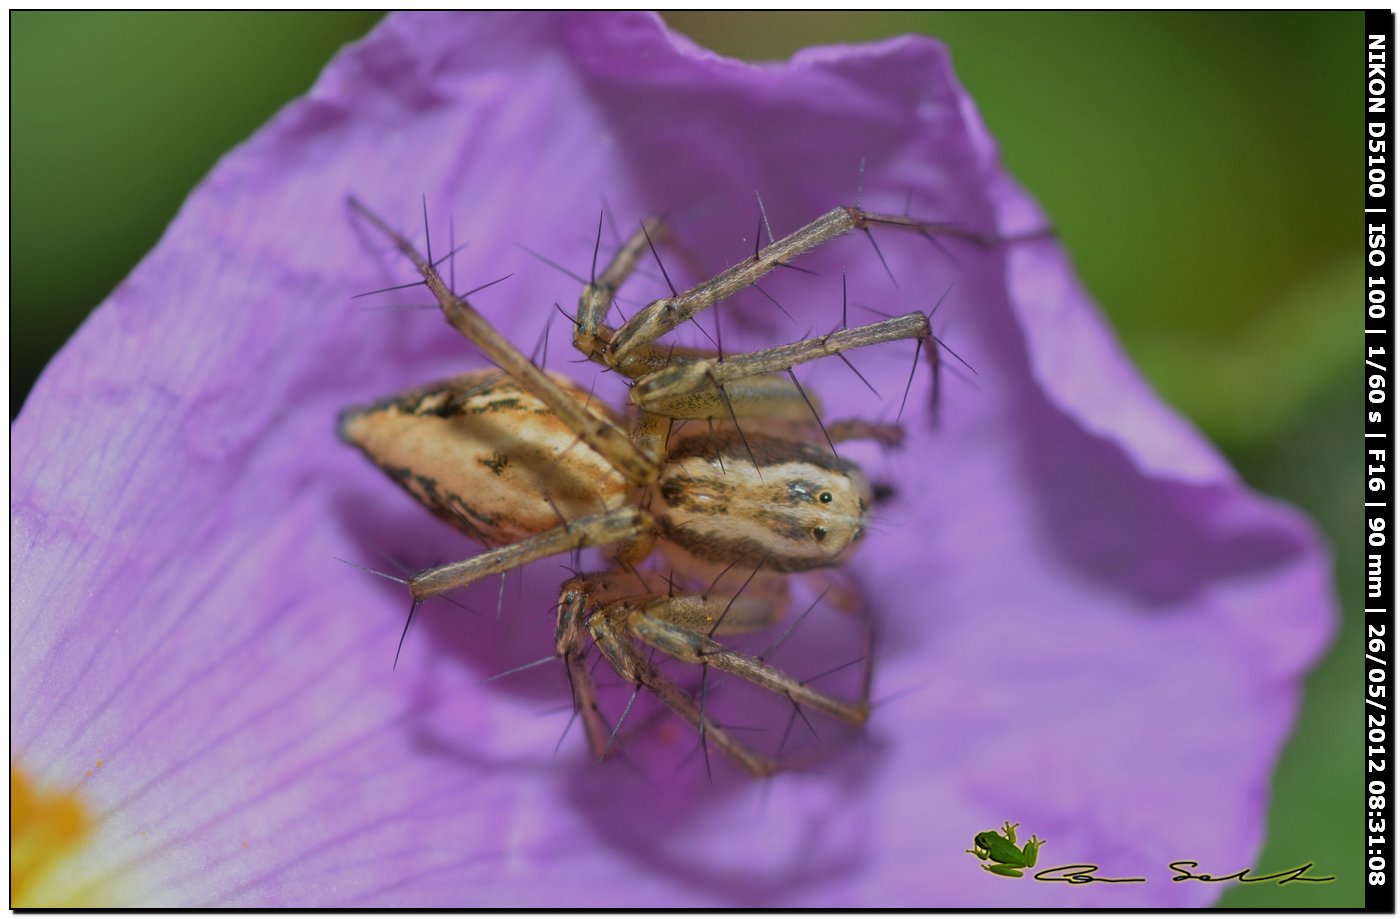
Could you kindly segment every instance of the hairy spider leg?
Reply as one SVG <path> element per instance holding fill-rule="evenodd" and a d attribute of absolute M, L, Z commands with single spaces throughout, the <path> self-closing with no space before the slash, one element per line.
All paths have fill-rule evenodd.
<path fill-rule="evenodd" d="M 752 750 L 706 714 L 702 705 L 664 676 L 626 639 L 628 635 L 679 661 L 725 671 L 785 697 L 796 707 L 804 706 L 857 727 L 868 720 L 872 670 L 870 653 L 865 654 L 866 670 L 859 701 L 843 701 L 813 688 L 808 681 L 799 681 L 760 658 L 734 651 L 715 640 L 712 635 L 747 631 L 769 625 L 782 615 L 777 609 L 755 612 L 764 601 L 750 601 L 751 609 L 741 616 L 742 623 L 727 621 L 739 597 L 707 596 L 692 592 L 628 598 L 599 605 L 587 619 L 587 627 L 601 653 L 624 679 L 645 687 L 700 731 L 703 740 L 712 740 L 739 765 L 759 777 L 772 775 L 781 764 Z M 596 697 L 582 664 L 581 636 L 571 621 L 571 645 L 561 644 L 560 653 L 575 661 L 569 668 L 581 705 L 593 705 L 590 739 L 596 753 L 607 746 L 606 726 L 596 711 Z M 577 599 L 569 614 L 575 617 L 588 598 Z"/>
<path fill-rule="evenodd" d="M 700 731 L 703 737 L 714 742 L 740 766 L 756 777 L 768 777 L 779 771 L 777 763 L 747 747 L 705 713 L 692 697 L 668 678 L 627 639 L 627 633 L 615 625 L 606 611 L 600 611 L 589 617 L 588 626 L 596 645 L 612 667 L 623 679 L 649 690 L 666 705 Z"/>
<path fill-rule="evenodd" d="M 730 387 L 739 380 L 790 370 L 794 366 L 854 349 L 886 342 L 912 338 L 921 342 L 931 335 L 927 317 L 921 311 L 784 345 L 746 354 L 732 355 L 724 359 L 697 359 L 675 364 L 639 378 L 631 391 L 631 400 L 644 410 L 679 418 L 721 417 L 726 410 L 725 399 L 735 405 L 735 394 Z"/>
<path fill-rule="evenodd" d="M 639 507 L 625 506 L 608 512 L 584 516 L 528 538 L 481 553 L 471 558 L 421 572 L 410 579 L 409 586 L 414 600 L 427 599 L 470 584 L 483 577 L 504 572 L 555 554 L 585 547 L 610 545 L 636 539 L 656 529 L 650 513 Z"/>
<path fill-rule="evenodd" d="M 602 759 L 613 737 L 598 708 L 595 684 L 585 662 L 584 629 L 621 676 L 650 691 L 715 742 L 747 770 L 762 777 L 776 770 L 775 764 L 745 747 L 705 714 L 703 701 L 699 704 L 653 669 L 641 664 L 645 659 L 624 650 L 627 623 L 614 624 L 608 620 L 627 607 L 618 603 L 619 598 L 633 605 L 673 598 L 673 615 L 719 634 L 737 634 L 767 628 L 784 616 L 788 600 L 786 580 L 774 576 L 758 593 L 715 589 L 724 581 L 722 576 L 703 594 L 688 592 L 676 595 L 671 581 L 653 572 L 632 573 L 631 577 L 616 570 L 579 576 L 565 583 L 561 592 L 556 630 L 556 650 L 565 663 L 577 711 L 581 715 L 593 754 Z M 636 578 L 641 578 L 643 591 L 638 595 Z"/>
<path fill-rule="evenodd" d="M 619 372 L 630 379 L 669 366 L 673 361 L 716 356 L 716 351 L 671 345 L 663 347 L 652 345 L 639 349 L 627 368 L 614 367 L 607 358 L 608 348 L 616 332 L 605 320 L 622 285 L 637 271 L 639 259 L 648 251 L 655 253 L 654 241 L 670 236 L 669 226 L 660 218 L 652 218 L 641 225 L 618 249 L 600 276 L 595 269 L 600 236 L 595 242 L 593 273 L 582 291 L 574 324 L 573 343 L 576 349 L 591 361 Z"/>
<path fill-rule="evenodd" d="M 653 239 L 666 231 L 662 220 L 654 219 L 645 223 L 621 245 L 600 276 L 595 270 L 602 225 L 601 214 L 590 279 L 580 295 L 573 337 L 574 346 L 591 360 L 606 365 L 602 355 L 616 331 L 607 325 L 606 318 L 614 298 L 625 281 L 636 269 L 639 258 L 648 249 L 648 232 Z"/>
<path fill-rule="evenodd" d="M 773 269 L 822 244 L 855 230 L 880 225 L 908 229 L 930 238 L 936 235 L 953 236 L 984 247 L 995 241 L 979 234 L 949 225 L 898 216 L 878 214 L 851 207 L 837 207 L 796 231 L 764 248 L 756 255 L 730 267 L 719 274 L 677 295 L 655 301 L 636 313 L 615 332 L 606 359 L 611 366 L 631 376 L 639 375 L 636 362 L 650 344 L 693 316 L 758 281 Z"/>
<path fill-rule="evenodd" d="M 645 485 L 655 480 L 660 470 L 660 461 L 638 449 L 626 432 L 609 421 L 592 414 L 491 326 L 476 309 L 449 289 L 434 266 L 400 233 L 394 230 L 380 217 L 352 196 L 348 204 L 393 241 L 397 249 L 411 260 L 438 301 L 449 323 L 480 349 L 488 359 L 556 414 L 583 442 L 606 460 L 622 475 L 635 485 Z"/>
<path fill-rule="evenodd" d="M 642 602 L 621 601 L 610 608 L 611 614 L 624 623 L 630 632 L 646 644 L 682 662 L 708 665 L 740 677 L 815 710 L 856 726 L 864 724 L 869 712 L 868 700 L 851 703 L 838 700 L 794 679 L 759 658 L 728 649 L 707 634 L 703 618 L 694 614 L 697 601 L 706 606 L 713 602 L 689 595 L 678 595 L 673 597 L 658 597 Z"/>

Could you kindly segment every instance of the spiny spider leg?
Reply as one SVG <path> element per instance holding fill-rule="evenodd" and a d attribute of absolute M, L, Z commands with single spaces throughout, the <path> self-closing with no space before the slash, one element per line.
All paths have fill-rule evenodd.
<path fill-rule="evenodd" d="M 902 446 L 905 435 L 903 426 L 896 424 L 873 422 L 862 419 L 842 419 L 826 424 L 830 437 L 838 443 L 858 440 L 875 442 L 883 446 L 892 447 Z"/>
<path fill-rule="evenodd" d="M 672 365 L 639 378 L 631 391 L 631 401 L 647 411 L 679 417 L 719 417 L 723 407 L 721 389 L 734 381 L 763 374 L 787 370 L 796 365 L 858 348 L 891 341 L 912 338 L 922 341 L 930 335 L 928 320 L 922 312 L 908 314 L 753 353 L 729 356 L 722 361 L 715 359 L 694 359 Z"/>
<path fill-rule="evenodd" d="M 644 485 L 656 480 L 660 466 L 658 459 L 648 455 L 632 442 L 627 433 L 608 421 L 589 412 L 500 334 L 467 302 L 449 289 L 436 269 L 406 238 L 354 197 L 349 197 L 348 205 L 394 242 L 399 251 L 411 260 L 438 301 L 448 321 L 525 390 L 540 400 L 588 445 L 633 484 Z"/>
<path fill-rule="evenodd" d="M 601 275 L 594 273 L 580 296 L 573 338 L 575 347 L 592 360 L 605 364 L 603 353 L 615 331 L 606 324 L 606 316 L 620 287 L 635 270 L 639 259 L 648 249 L 648 232 L 654 240 L 666 231 L 665 225 L 658 219 L 652 219 L 639 228 L 617 251 Z M 596 270 L 596 241 L 593 266 Z M 601 235 L 601 214 L 598 231 Z"/>
<path fill-rule="evenodd" d="M 572 579 L 564 584 L 560 595 L 556 627 L 556 650 L 564 662 L 574 700 L 575 711 L 581 716 L 592 754 L 601 759 L 606 752 L 610 733 L 598 706 L 596 686 L 590 671 L 585 665 L 586 608 L 592 596 L 604 596 L 608 589 L 607 574 L 596 574 Z"/>
<path fill-rule="evenodd" d="M 655 572 L 641 572 L 632 577 L 616 570 L 578 576 L 565 583 L 561 591 L 556 628 L 556 650 L 564 661 L 575 700 L 575 709 L 582 717 L 593 754 L 601 759 L 607 751 L 612 732 L 598 708 L 596 687 L 590 670 L 585 665 L 584 629 L 595 631 L 595 642 L 610 663 L 625 659 L 634 665 L 646 659 L 615 646 L 618 641 L 626 645 L 626 624 L 618 617 L 638 603 L 671 597 L 675 585 Z M 695 623 L 715 627 L 723 634 L 736 634 L 769 627 L 783 615 L 787 604 L 786 582 L 778 578 L 745 595 L 681 593 L 674 596 L 673 615 Z M 706 734 L 713 737 L 747 769 L 763 776 L 771 773 L 774 764 L 742 748 L 705 715 L 703 705 L 686 704 L 679 688 L 661 686 L 663 678 L 659 673 L 648 675 L 643 667 L 640 680 L 633 681 L 648 687 Z M 643 593 L 638 595 L 636 577 L 640 577 Z"/>
<path fill-rule="evenodd" d="M 625 637 L 625 633 L 613 623 L 607 608 L 591 615 L 588 624 L 595 643 L 612 667 L 623 679 L 646 688 L 749 772 L 757 777 L 767 777 L 777 772 L 778 764 L 745 746 L 702 711 L 694 699 L 663 674 Z"/>
<path fill-rule="evenodd" d="M 937 234 L 954 236 L 982 246 L 989 245 L 992 241 L 979 234 L 942 224 L 921 221 L 906 217 L 878 214 L 851 207 L 838 207 L 796 231 L 762 249 L 758 254 L 735 265 L 706 281 L 676 296 L 655 301 L 634 315 L 615 332 L 607 358 L 611 365 L 631 376 L 636 376 L 635 359 L 649 344 L 703 310 L 753 284 L 774 268 L 826 242 L 858 229 L 865 229 L 872 225 L 886 225 L 910 229 L 926 236 Z"/>
<path fill-rule="evenodd" d="M 607 358 L 607 350 L 616 332 L 605 320 L 620 287 L 638 270 L 638 262 L 642 255 L 653 250 L 655 242 L 669 235 L 669 229 L 662 219 L 654 218 L 645 222 L 618 250 L 601 274 L 594 273 L 580 296 L 577 316 L 574 320 L 573 345 L 591 361 L 612 368 Z M 638 349 L 627 369 L 615 368 L 631 378 L 669 366 L 674 360 L 714 357 L 715 351 L 670 345 L 663 347 L 652 345 Z"/>
<path fill-rule="evenodd" d="M 868 698 L 854 703 L 838 700 L 796 680 L 759 658 L 731 650 L 699 631 L 688 627 L 690 617 L 681 602 L 682 597 L 659 597 L 642 604 L 617 604 L 614 615 L 625 619 L 628 630 L 645 643 L 682 662 L 707 665 L 732 674 L 787 697 L 793 701 L 856 726 L 864 724 L 869 714 Z"/>
<path fill-rule="evenodd" d="M 469 559 L 432 569 L 415 575 L 408 583 L 414 600 L 426 599 L 469 584 L 485 576 L 503 572 L 542 558 L 577 548 L 615 544 L 639 538 L 654 531 L 655 525 L 649 513 L 639 507 L 625 506 L 608 512 L 585 516 L 534 536 L 481 553 Z"/>
<path fill-rule="evenodd" d="M 625 680 L 644 686 L 698 729 L 706 742 L 712 740 L 746 770 L 758 776 L 770 775 L 778 769 L 778 763 L 749 749 L 706 715 L 702 706 L 662 674 L 627 639 L 628 634 L 682 662 L 714 667 L 738 676 L 788 698 L 794 706 L 807 706 L 853 725 L 861 725 L 869 718 L 870 650 L 860 702 L 846 702 L 827 695 L 767 664 L 765 660 L 730 650 L 712 639 L 707 632 L 735 633 L 765 627 L 781 616 L 781 605 L 754 598 L 736 622 L 725 623 L 737 597 L 728 598 L 684 593 L 624 599 L 600 605 L 587 619 L 587 627 L 602 655 Z M 585 604 L 598 606 L 584 597 L 576 597 L 560 610 L 560 651 L 570 663 L 571 680 L 587 719 L 593 706 L 590 739 L 595 753 L 607 750 L 607 727 L 596 711 L 596 695 L 583 664 L 576 617 Z M 574 582 L 583 591 L 589 583 L 602 587 L 604 574 Z"/>

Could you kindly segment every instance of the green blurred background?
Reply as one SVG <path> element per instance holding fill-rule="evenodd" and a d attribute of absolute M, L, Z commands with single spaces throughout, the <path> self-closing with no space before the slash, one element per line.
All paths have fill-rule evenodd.
<path fill-rule="evenodd" d="M 1358 906 L 1362 904 L 1361 643 L 1361 388 L 1358 361 L 1361 293 L 1360 168 L 1362 13 L 830 13 L 684 13 L 667 19 L 707 48 L 746 59 L 782 58 L 803 45 L 868 40 L 908 32 L 937 36 L 951 48 L 958 73 L 983 112 L 1013 174 L 1043 203 L 1091 290 L 1148 379 L 1217 443 L 1254 487 L 1300 506 L 1316 520 L 1333 546 L 1345 618 L 1336 649 L 1312 676 L 1298 729 L 1276 775 L 1268 844 L 1257 865 L 1275 870 L 1311 861 L 1337 883 L 1236 886 L 1222 900 L 1224 906 Z M 307 87 L 336 48 L 373 27 L 375 13 L 18 13 L 11 13 L 11 416 L 54 351 L 156 241 L 182 200 L 219 157 Z"/>

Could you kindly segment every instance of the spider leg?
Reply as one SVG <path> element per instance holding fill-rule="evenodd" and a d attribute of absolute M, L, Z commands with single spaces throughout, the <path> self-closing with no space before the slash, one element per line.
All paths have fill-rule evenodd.
<path fill-rule="evenodd" d="M 878 214 L 851 207 L 837 207 L 789 235 L 772 243 L 757 253 L 706 281 L 677 295 L 655 301 L 634 315 L 615 332 L 607 358 L 611 365 L 629 375 L 636 375 L 634 360 L 652 342 L 700 312 L 762 279 L 768 272 L 817 246 L 858 229 L 867 230 L 871 225 L 891 226 L 911 230 L 932 239 L 938 235 L 951 236 L 986 247 L 996 240 L 949 225 L 917 220 L 909 217 Z"/>
<path fill-rule="evenodd" d="M 704 712 L 694 699 L 663 674 L 627 638 L 623 621 L 628 607 L 625 600 L 597 610 L 588 620 L 588 626 L 596 645 L 612 667 L 624 680 L 645 687 L 670 708 L 700 731 L 742 767 L 757 777 L 772 776 L 777 770 L 777 764 L 746 746 Z"/>
<path fill-rule="evenodd" d="M 740 418 L 760 418 L 785 430 L 801 428 L 804 438 L 815 414 L 819 418 L 822 405 L 815 393 L 802 388 L 786 374 L 759 374 L 723 383 L 723 397 L 710 379 L 694 381 L 683 371 L 677 375 L 682 381 L 673 392 L 658 392 L 659 387 L 654 384 L 639 399 L 646 399 L 647 406 L 638 405 L 644 411 L 653 411 L 679 421 L 713 419 L 719 421 L 731 421 L 731 413 Z M 703 359 L 699 362 L 701 376 L 710 363 Z M 679 372 L 683 366 L 695 366 L 696 361 L 685 365 L 672 365 Z"/>
<path fill-rule="evenodd" d="M 510 570 L 542 558 L 581 547 L 609 545 L 639 539 L 654 531 L 655 525 L 649 513 L 637 507 L 625 506 L 607 512 L 585 516 L 534 536 L 481 553 L 469 559 L 439 567 L 417 574 L 408 582 L 414 600 L 426 599 L 469 584 L 480 578 Z"/>
<path fill-rule="evenodd" d="M 637 598 L 640 585 L 642 598 L 670 595 L 671 584 L 655 572 L 628 572 L 613 570 L 582 575 L 566 582 L 561 589 L 556 626 L 556 649 L 565 664 L 577 711 L 583 720 L 591 749 L 595 757 L 603 757 L 608 745 L 610 730 L 598 707 L 596 687 L 589 668 L 585 666 L 585 637 L 589 612 L 628 597 Z M 733 634 L 752 631 L 770 626 L 781 618 L 787 606 L 787 583 L 784 577 L 764 574 L 756 588 L 741 596 L 709 600 L 702 594 L 685 593 L 677 596 L 677 613 L 684 611 L 697 621 L 709 624 L 720 623 L 720 634 Z M 733 584 L 721 584 L 722 576 L 713 586 L 733 594 Z"/>
<path fill-rule="evenodd" d="M 606 316 L 619 289 L 636 268 L 639 259 L 648 249 L 647 233 L 654 240 L 667 231 L 665 225 L 660 219 L 654 218 L 644 224 L 645 230 L 639 228 L 617 251 L 601 274 L 594 273 L 580 295 L 573 337 L 574 346 L 591 360 L 606 365 L 603 355 L 615 332 L 606 322 Z M 598 230 L 601 236 L 601 218 Z"/>
<path fill-rule="evenodd" d="M 606 751 L 610 732 L 597 709 L 596 692 L 583 662 L 581 616 L 586 606 L 597 605 L 587 619 L 587 628 L 604 658 L 624 680 L 645 687 L 748 771 L 760 777 L 775 773 L 779 765 L 750 749 L 707 715 L 701 705 L 667 678 L 628 639 L 629 635 L 682 662 L 716 667 L 785 697 L 793 704 L 806 706 L 858 727 L 868 719 L 871 669 L 868 663 L 860 702 L 848 702 L 834 698 L 786 674 L 759 658 L 729 650 L 710 636 L 751 631 L 771 625 L 783 615 L 787 592 L 780 578 L 756 595 L 683 593 L 646 595 L 601 602 L 626 590 L 626 581 L 612 581 L 613 574 L 580 577 L 564 587 L 557 634 L 559 651 L 566 658 L 579 709 L 584 716 L 593 752 L 600 756 Z"/>
<path fill-rule="evenodd" d="M 681 597 L 658 597 L 643 603 L 619 603 L 629 631 L 643 642 L 680 661 L 695 664 L 704 664 L 740 677 L 768 690 L 787 697 L 792 701 L 856 726 L 863 725 L 869 716 L 869 696 L 856 702 L 846 702 L 823 693 L 773 667 L 762 659 L 728 649 L 699 629 Z"/>
<path fill-rule="evenodd" d="M 572 579 L 564 584 L 560 596 L 556 627 L 556 649 L 564 662 L 574 700 L 574 708 L 581 716 L 592 754 L 596 758 L 602 758 L 606 751 L 609 738 L 609 730 L 598 707 L 596 686 L 589 670 L 585 665 L 585 643 L 587 608 L 590 602 L 595 604 L 608 593 L 607 575 L 596 574 Z"/>
<path fill-rule="evenodd" d="M 827 437 L 835 444 L 853 441 L 871 441 L 886 447 L 901 447 L 904 442 L 904 430 L 901 425 L 852 418 L 814 424 L 821 416 L 822 404 L 816 393 L 799 387 L 786 375 L 764 374 L 730 382 L 724 386 L 735 414 L 741 418 L 757 417 L 762 419 L 765 433 L 794 438 L 811 437 L 814 427 L 824 428 Z M 699 419 L 677 418 L 680 423 Z M 725 411 L 720 400 L 718 409 Z M 682 431 L 678 424 L 673 430 Z M 728 415 L 719 415 L 721 421 Z"/>
<path fill-rule="evenodd" d="M 923 340 L 931 335 L 927 318 L 922 312 L 913 313 L 747 354 L 731 355 L 722 360 L 705 358 L 679 362 L 639 378 L 631 391 L 631 400 L 646 411 L 686 418 L 724 417 L 726 394 L 732 404 L 735 394 L 729 389 L 741 380 L 788 370 L 797 365 L 857 348 L 908 338 Z"/>
<path fill-rule="evenodd" d="M 391 228 L 383 219 L 352 196 L 348 204 L 394 242 L 399 251 L 410 259 L 437 300 L 450 324 L 480 349 L 485 356 L 524 389 L 540 400 L 584 442 L 633 484 L 643 485 L 655 481 L 661 464 L 633 443 L 626 432 L 614 424 L 591 413 L 499 333 L 477 310 L 448 287 L 435 267 L 401 234 Z"/>
<path fill-rule="evenodd" d="M 605 319 L 621 286 L 637 269 L 638 260 L 658 242 L 670 234 L 669 228 L 661 218 L 651 218 L 621 245 L 601 274 L 596 273 L 582 291 L 574 324 L 573 343 L 576 349 L 592 361 L 620 372 L 629 379 L 667 367 L 677 360 L 697 359 L 717 356 L 715 351 L 688 347 L 647 345 L 638 347 L 625 366 L 615 366 L 608 360 L 608 349 L 616 332 Z"/>
<path fill-rule="evenodd" d="M 834 421 L 827 425 L 828 432 L 832 439 L 838 443 L 848 441 L 871 441 L 887 447 L 898 447 L 903 445 L 905 433 L 901 425 L 888 423 L 872 422 L 857 418 Z"/>

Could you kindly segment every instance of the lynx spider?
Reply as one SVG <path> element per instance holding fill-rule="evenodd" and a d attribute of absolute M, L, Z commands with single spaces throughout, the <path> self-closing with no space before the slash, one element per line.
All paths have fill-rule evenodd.
<path fill-rule="evenodd" d="M 872 489 L 857 466 L 835 456 L 835 442 L 861 439 L 898 444 L 902 428 L 855 419 L 821 426 L 818 410 L 791 373 L 797 364 L 883 342 L 931 337 L 928 316 L 915 312 L 752 353 L 731 354 L 656 344 L 663 335 L 807 251 L 857 229 L 890 226 L 987 244 L 981 236 L 939 224 L 840 206 L 689 290 L 654 301 L 614 330 L 605 320 L 615 295 L 665 225 L 661 220 L 646 221 L 619 249 L 600 275 L 595 267 L 574 316 L 573 344 L 584 356 L 630 380 L 631 427 L 566 378 L 541 369 L 502 336 L 469 302 L 449 289 L 432 261 L 359 200 L 347 202 L 412 262 L 448 320 L 498 368 L 451 378 L 342 414 L 340 433 L 430 509 L 489 549 L 469 559 L 420 572 L 407 581 L 414 604 L 545 557 L 590 546 L 609 547 L 609 570 L 577 575 L 562 584 L 554 639 L 594 756 L 605 757 L 612 739 L 586 662 L 586 634 L 621 678 L 652 693 L 754 776 L 772 776 L 780 764 L 740 742 L 642 652 L 639 644 L 683 662 L 714 667 L 853 726 L 867 721 L 872 671 L 868 654 L 861 698 L 849 702 L 824 694 L 756 657 L 728 649 L 714 638 L 769 627 L 785 614 L 788 574 L 840 566 L 869 523 Z M 655 551 L 671 566 L 671 576 L 640 567 Z M 743 432 L 739 418 L 758 419 L 771 433 Z M 675 574 L 685 584 L 710 583 L 704 592 L 677 589 Z M 709 434 L 684 433 L 703 422 Z"/>

